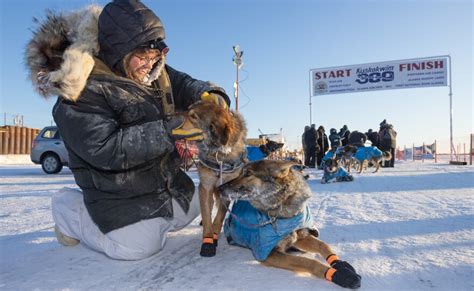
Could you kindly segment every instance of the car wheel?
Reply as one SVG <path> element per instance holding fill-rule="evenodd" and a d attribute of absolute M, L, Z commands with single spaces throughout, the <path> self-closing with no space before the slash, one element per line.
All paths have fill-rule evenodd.
<path fill-rule="evenodd" d="M 52 153 L 45 155 L 45 156 L 42 160 L 42 168 L 45 173 L 50 174 L 55 174 L 60 172 L 63 166 L 59 158 L 56 154 L 51 154 Z"/>

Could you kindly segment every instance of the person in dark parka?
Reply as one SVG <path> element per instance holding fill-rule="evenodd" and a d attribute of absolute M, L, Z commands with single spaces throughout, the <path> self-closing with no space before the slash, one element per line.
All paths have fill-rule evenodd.
<path fill-rule="evenodd" d="M 348 140 L 348 144 L 353 145 L 359 147 L 364 146 L 365 143 L 367 139 L 367 136 L 363 133 L 356 130 L 353 130 L 349 135 Z"/>
<path fill-rule="evenodd" d="M 386 161 L 382 163 L 382 167 L 394 167 L 395 155 L 396 144 L 396 140 L 397 132 L 393 129 L 393 125 L 387 123 L 385 119 L 380 123 L 379 138 L 379 149 L 385 152 L 385 151 L 389 151 L 392 155 L 392 157 L 390 161 Z"/>
<path fill-rule="evenodd" d="M 318 168 L 320 168 L 322 160 L 325 154 L 329 148 L 329 143 L 327 135 L 325 134 L 325 130 L 323 126 L 319 126 L 318 129 L 318 139 L 317 141 L 319 149 L 320 149 L 317 154 L 317 164 Z"/>
<path fill-rule="evenodd" d="M 318 137 L 318 133 L 315 127 L 315 124 L 311 124 L 311 125 L 310 129 L 306 132 L 305 137 L 305 143 L 307 150 L 307 156 L 305 153 L 305 165 L 306 165 L 310 168 L 315 168 L 316 164 L 316 154 L 319 150 L 319 147 L 317 143 Z"/>
<path fill-rule="evenodd" d="M 338 133 L 341 139 L 342 146 L 348 145 L 349 144 L 349 140 L 350 130 L 349 130 L 347 125 L 343 125 L 343 126 Z"/>
<path fill-rule="evenodd" d="M 341 138 L 339 134 L 338 134 L 336 129 L 335 128 L 331 128 L 330 130 L 330 134 L 329 139 L 331 147 L 331 150 L 336 150 L 338 146 L 339 147 L 342 146 Z"/>
<path fill-rule="evenodd" d="M 302 143 L 304 158 L 304 164 L 305 166 L 309 166 L 309 159 L 306 158 L 309 157 L 309 153 L 308 148 L 306 144 L 306 135 L 310 129 L 310 126 L 305 126 L 304 129 L 304 131 L 302 135 Z"/>
<path fill-rule="evenodd" d="M 367 138 L 371 143 L 373 147 L 374 146 L 378 147 L 379 145 L 379 139 L 378 132 L 375 132 L 371 129 L 370 128 L 366 134 Z"/>
<path fill-rule="evenodd" d="M 163 248 L 167 232 L 177 230 L 187 225 L 199 214 L 199 197 L 192 181 L 180 168 L 180 159 L 174 143 L 177 139 L 202 140 L 202 131 L 191 126 L 185 119 L 173 114 L 186 110 L 192 104 L 202 99 L 211 100 L 226 108 L 231 102 L 222 89 L 178 71 L 165 64 L 168 48 L 164 41 L 165 33 L 161 20 L 139 0 L 116 0 L 102 8 L 94 6 L 67 14 L 51 14 L 35 33 L 27 48 L 26 57 L 31 79 L 38 92 L 44 96 L 60 95 L 53 109 L 53 116 L 69 153 L 69 166 L 81 191 L 63 190 L 52 196 L 53 218 L 56 224 L 55 231 L 59 242 L 70 246 L 80 242 L 115 259 L 134 260 L 151 256 Z"/>

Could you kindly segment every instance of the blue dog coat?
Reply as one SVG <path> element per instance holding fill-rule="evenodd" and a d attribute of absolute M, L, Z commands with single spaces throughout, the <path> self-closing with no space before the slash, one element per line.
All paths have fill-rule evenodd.
<path fill-rule="evenodd" d="M 354 156 L 354 158 L 358 160 L 359 161 L 368 160 L 374 157 L 378 158 L 382 156 L 382 151 L 378 149 L 378 148 L 374 146 L 369 146 L 371 147 L 359 147 L 356 152 Z"/>
<path fill-rule="evenodd" d="M 263 160 L 265 157 L 264 153 L 261 151 L 259 147 L 253 146 L 247 146 L 247 156 L 249 161 L 254 161 Z"/>
<path fill-rule="evenodd" d="M 342 147 L 337 147 L 337 149 L 335 150 L 332 149 L 326 153 L 324 157 L 322 159 L 323 162 L 327 161 L 329 159 L 333 158 L 334 154 L 336 154 L 336 156 L 340 155 L 344 148 L 344 147 L 340 146 Z"/>
<path fill-rule="evenodd" d="M 236 245 L 251 249 L 254 257 L 259 261 L 265 261 L 279 242 L 293 231 L 304 228 L 313 228 L 313 219 L 310 213 L 309 206 L 306 206 L 305 210 L 300 214 L 288 219 L 281 218 L 277 218 L 273 224 L 269 223 L 271 219 L 268 215 L 261 212 L 255 208 L 247 201 L 240 200 L 233 204 L 231 214 L 226 220 L 224 226 L 224 232 L 229 244 Z"/>
<path fill-rule="evenodd" d="M 333 157 L 335 152 L 331 150 L 329 151 L 328 151 L 322 159 L 322 162 L 324 162 L 332 158 Z"/>
<path fill-rule="evenodd" d="M 343 167 L 339 167 L 337 171 L 333 173 L 330 173 L 325 171 L 321 181 L 323 183 L 327 183 L 343 181 L 352 181 L 352 177 Z"/>

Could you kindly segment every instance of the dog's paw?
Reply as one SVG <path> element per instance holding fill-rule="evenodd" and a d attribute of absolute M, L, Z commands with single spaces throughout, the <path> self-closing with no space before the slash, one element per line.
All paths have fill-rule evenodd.
<path fill-rule="evenodd" d="M 330 278 L 326 277 L 329 280 L 338 285 L 342 287 L 347 288 L 355 289 L 360 288 L 361 284 L 361 276 L 356 273 L 350 269 L 348 268 L 344 268 L 337 270 L 334 272 L 335 269 L 330 268 L 332 269 L 328 269 L 327 273 L 331 272 L 332 270 L 332 275 Z"/>
<path fill-rule="evenodd" d="M 217 247 L 216 246 L 213 241 L 213 243 L 203 243 L 201 247 L 200 255 L 203 257 L 212 257 L 216 255 L 216 251 Z"/>

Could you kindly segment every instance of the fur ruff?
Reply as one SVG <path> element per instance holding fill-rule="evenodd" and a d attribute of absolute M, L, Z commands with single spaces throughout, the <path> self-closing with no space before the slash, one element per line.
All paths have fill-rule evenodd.
<path fill-rule="evenodd" d="M 66 14 L 55 13 L 48 11 L 46 19 L 42 24 L 35 18 L 38 28 L 33 33 L 33 37 L 26 47 L 25 59 L 30 78 L 35 89 L 45 98 L 57 95 L 75 102 L 86 85 L 88 78 L 94 66 L 94 57 L 99 53 L 98 34 L 98 18 L 102 8 L 93 4 L 82 10 Z"/>

